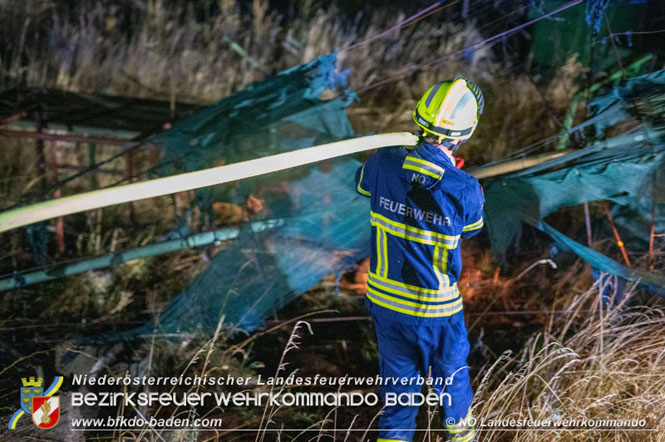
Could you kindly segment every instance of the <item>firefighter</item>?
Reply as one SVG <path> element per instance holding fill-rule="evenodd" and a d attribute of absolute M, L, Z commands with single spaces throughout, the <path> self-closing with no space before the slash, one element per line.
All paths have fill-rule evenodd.
<path fill-rule="evenodd" d="M 408 398 L 421 391 L 423 384 L 415 381 L 419 376 L 431 379 L 440 400 L 443 422 L 451 442 L 467 442 L 476 440 L 475 428 L 469 424 L 473 394 L 466 360 L 470 349 L 463 314 L 462 300 L 457 284 L 462 269 L 460 239 L 476 235 L 483 226 L 483 192 L 477 180 L 456 166 L 455 150 L 474 133 L 484 103 L 481 90 L 463 77 L 437 83 L 428 89 L 413 112 L 413 119 L 420 129 L 420 142 L 414 149 L 399 147 L 380 149 L 356 173 L 356 188 L 359 193 L 370 198 L 371 254 L 365 303 L 376 325 L 380 370 L 382 379 L 381 394 L 385 403 L 387 396 Z M 378 442 L 412 441 L 418 405 L 385 404 L 379 422 Z"/>

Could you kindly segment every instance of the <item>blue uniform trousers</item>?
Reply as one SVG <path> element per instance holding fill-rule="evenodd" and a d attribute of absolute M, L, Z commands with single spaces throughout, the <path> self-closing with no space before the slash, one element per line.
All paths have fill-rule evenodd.
<path fill-rule="evenodd" d="M 452 316 L 443 318 L 434 326 L 426 326 L 412 325 L 373 316 L 376 328 L 380 370 L 380 374 L 384 381 L 380 390 L 385 405 L 386 393 L 421 393 L 424 387 L 415 382 L 404 385 L 399 382 L 386 384 L 386 378 L 417 378 L 419 374 L 424 378 L 430 375 L 433 380 L 442 379 L 449 381 L 433 387 L 438 394 L 447 393 L 451 396 L 444 395 L 442 408 L 443 420 L 453 441 L 467 442 L 475 440 L 475 432 L 473 428 L 460 426 L 459 421 L 469 416 L 473 394 L 466 360 L 470 349 L 462 310 Z M 393 405 L 385 407 L 379 421 L 380 432 L 377 441 L 412 441 L 419 406 L 407 406 Z"/>

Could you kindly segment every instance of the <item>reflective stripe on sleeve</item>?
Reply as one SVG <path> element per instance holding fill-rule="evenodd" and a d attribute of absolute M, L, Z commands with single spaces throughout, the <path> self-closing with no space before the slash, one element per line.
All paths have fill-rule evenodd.
<path fill-rule="evenodd" d="M 365 164 L 363 164 L 361 168 L 361 171 L 357 186 L 357 191 L 362 194 L 367 196 L 371 196 L 371 192 L 368 191 L 362 188 L 361 185 L 363 178 L 364 174 L 364 170 Z"/>
<path fill-rule="evenodd" d="M 440 179 L 444 174 L 445 170 L 439 166 L 435 164 L 421 159 L 413 156 L 406 156 L 402 166 L 403 169 L 407 169 L 416 171 L 423 174 L 427 175 L 436 179 Z"/>
<path fill-rule="evenodd" d="M 481 215 L 481 218 L 477 221 L 464 227 L 463 232 L 474 230 L 478 229 L 483 227 L 484 223 L 483 217 Z"/>

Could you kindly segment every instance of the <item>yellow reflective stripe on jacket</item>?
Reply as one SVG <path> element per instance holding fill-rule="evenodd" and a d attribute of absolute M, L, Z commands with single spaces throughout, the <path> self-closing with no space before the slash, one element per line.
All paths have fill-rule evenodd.
<path fill-rule="evenodd" d="M 456 301 L 449 303 L 443 305 L 445 306 L 419 304 L 393 297 L 379 292 L 373 289 L 368 284 L 367 289 L 367 296 L 370 301 L 378 305 L 394 311 L 420 317 L 441 317 L 450 316 L 462 310 L 463 307 L 461 295 Z"/>
<path fill-rule="evenodd" d="M 477 221 L 464 227 L 463 230 L 464 232 L 478 229 L 482 227 L 483 227 L 484 223 L 483 217 L 482 217 Z"/>
<path fill-rule="evenodd" d="M 377 228 L 376 239 L 376 250 L 377 254 L 376 269 L 375 269 L 377 273 L 383 273 L 382 269 L 383 263 L 383 254 L 381 236 L 381 230 L 378 226 Z"/>
<path fill-rule="evenodd" d="M 368 191 L 362 188 L 361 185 L 363 178 L 364 174 L 364 170 L 365 164 L 363 164 L 361 168 L 360 176 L 358 181 L 357 188 L 358 192 L 362 194 L 367 196 L 371 196 L 371 192 Z"/>
<path fill-rule="evenodd" d="M 413 156 L 406 156 L 402 166 L 403 169 L 407 169 L 416 171 L 437 179 L 439 179 L 445 174 L 445 170 L 439 166 L 435 164 L 421 159 Z"/>
<path fill-rule="evenodd" d="M 434 289 L 430 289 L 407 284 L 402 282 L 390 279 L 382 276 L 375 273 L 370 272 L 369 275 L 370 277 L 383 283 L 387 283 L 407 290 L 419 293 L 436 295 L 439 294 L 443 294 L 447 293 L 447 290 Z"/>
<path fill-rule="evenodd" d="M 376 236 L 376 244 L 377 258 L 376 273 L 382 275 L 387 275 L 388 269 L 388 256 L 387 235 L 384 229 L 383 230 L 380 226 L 376 226 L 377 231 Z"/>
<path fill-rule="evenodd" d="M 388 247 L 387 234 L 385 230 L 381 229 L 381 238 L 382 248 L 384 263 L 382 276 L 387 276 L 388 272 Z"/>
<path fill-rule="evenodd" d="M 382 227 L 395 236 L 429 245 L 439 245 L 453 249 L 457 247 L 460 237 L 459 235 L 454 236 L 446 235 L 436 232 L 421 229 L 392 220 L 378 213 L 371 211 L 371 225 Z"/>
<path fill-rule="evenodd" d="M 383 278 L 379 279 L 376 275 L 370 272 L 368 276 L 368 283 L 378 289 L 407 298 L 427 302 L 444 302 L 454 300 L 460 295 L 456 284 L 439 291 L 433 294 L 425 292 L 426 289 L 414 286 L 404 287 L 400 285 L 397 281 L 392 281 L 387 278 Z M 436 295 L 434 296 L 427 296 L 429 295 Z"/>
<path fill-rule="evenodd" d="M 437 245 L 434 249 L 433 260 L 433 264 L 434 272 L 436 276 L 439 283 L 439 288 L 445 288 L 450 286 L 450 279 L 447 273 L 448 250 L 447 248 L 443 248 Z"/>

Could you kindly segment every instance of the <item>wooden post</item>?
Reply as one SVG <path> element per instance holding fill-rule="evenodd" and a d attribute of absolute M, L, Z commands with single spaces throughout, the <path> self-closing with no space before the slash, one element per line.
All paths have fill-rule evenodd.
<path fill-rule="evenodd" d="M 57 244 L 56 252 L 56 256 L 60 256 L 64 255 L 65 251 L 64 228 L 64 220 L 62 216 L 55 219 L 56 246 Z M 48 151 L 49 155 L 49 159 L 48 163 L 52 182 L 57 183 L 58 181 L 57 146 L 57 142 L 53 141 L 50 145 Z M 59 198 L 63 195 L 60 187 L 54 193 L 53 198 Z"/>
<path fill-rule="evenodd" d="M 40 187 L 40 198 L 46 197 L 47 187 L 47 161 L 45 155 L 45 151 L 44 140 L 37 138 L 35 144 L 38 166 L 37 171 Z M 48 257 L 48 241 L 46 241 L 44 255 L 46 256 L 41 256 L 41 252 L 36 249 L 35 244 L 32 244 L 31 250 L 32 248 L 34 262 L 38 265 L 44 264 L 43 260 Z M 36 133 L 41 134 L 45 125 L 43 121 L 41 109 L 38 109 L 36 115 Z M 33 227 L 39 229 L 38 225 Z M 36 241 L 40 241 L 40 239 L 36 239 Z"/>
<path fill-rule="evenodd" d="M 44 147 L 44 143 L 43 139 L 37 138 L 35 144 L 38 163 L 38 172 L 40 181 L 40 185 L 42 193 L 46 191 L 46 163 Z M 36 116 L 36 132 L 41 133 L 43 128 L 43 124 L 41 110 L 38 110 Z"/>
<path fill-rule="evenodd" d="M 133 182 L 133 169 L 134 149 L 128 149 L 126 156 L 127 168 L 126 166 L 128 182 L 131 183 Z M 137 225 L 136 220 L 135 213 L 135 209 L 134 202 L 129 202 L 129 221 L 132 226 L 134 231 Z"/>
<path fill-rule="evenodd" d="M 93 143 L 88 143 L 88 159 L 89 167 L 92 167 L 96 162 L 96 145 Z M 92 191 L 98 188 L 97 176 L 95 171 L 93 170 L 89 173 L 90 179 L 90 185 Z"/>

